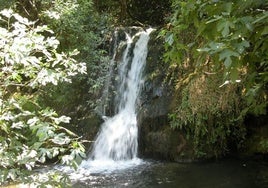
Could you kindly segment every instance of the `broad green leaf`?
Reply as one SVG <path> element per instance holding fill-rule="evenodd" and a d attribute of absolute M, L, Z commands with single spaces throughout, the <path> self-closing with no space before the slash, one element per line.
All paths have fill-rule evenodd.
<path fill-rule="evenodd" d="M 173 34 L 169 34 L 165 39 L 166 42 L 171 46 L 172 45 L 174 41 L 173 36 Z"/>
<path fill-rule="evenodd" d="M 232 22 L 228 20 L 221 20 L 217 25 L 217 31 L 221 31 L 222 36 L 225 37 L 229 35 L 230 33 L 230 29 L 233 28 L 234 28 L 234 26 L 233 22 Z"/>
<path fill-rule="evenodd" d="M 236 51 L 240 54 L 244 53 L 246 48 L 248 48 L 250 45 L 248 41 L 246 40 L 242 40 L 241 42 L 237 42 L 232 45 L 236 48 Z"/>
<path fill-rule="evenodd" d="M 224 64 L 226 68 L 230 68 L 232 64 L 232 60 L 230 56 L 229 56 L 225 58 L 224 63 Z"/>
<path fill-rule="evenodd" d="M 226 46 L 224 43 L 214 42 L 210 42 L 208 45 L 208 47 L 211 49 L 209 50 L 211 54 L 217 53 L 222 51 Z"/>
<path fill-rule="evenodd" d="M 246 26 L 247 29 L 252 32 L 254 29 L 253 22 L 255 19 L 251 16 L 243 16 L 245 17 L 238 18 L 237 21 L 239 21 L 245 26 Z"/>
<path fill-rule="evenodd" d="M 226 68 L 230 68 L 232 63 L 232 59 L 231 58 L 232 56 L 237 57 L 239 57 L 239 54 L 238 53 L 233 51 L 229 49 L 224 49 L 224 50 L 220 52 L 219 57 L 220 62 L 222 60 L 224 60 L 224 64 Z"/>

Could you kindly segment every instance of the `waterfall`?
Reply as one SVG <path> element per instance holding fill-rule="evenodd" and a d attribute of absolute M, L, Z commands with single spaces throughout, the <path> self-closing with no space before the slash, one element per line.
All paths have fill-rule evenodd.
<path fill-rule="evenodd" d="M 137 99 L 139 95 L 142 79 L 142 74 L 146 60 L 148 50 L 147 46 L 149 39 L 149 35 L 152 29 L 148 29 L 145 31 L 139 32 L 132 37 L 126 33 L 127 45 L 124 52 L 119 69 L 119 84 L 117 88 L 117 96 L 115 100 L 118 103 L 115 106 L 117 114 L 105 121 L 100 131 L 94 144 L 92 152 L 89 160 L 112 160 L 116 161 L 121 160 L 129 160 L 137 157 L 137 149 L 138 145 L 137 140 L 138 131 L 137 124 L 136 109 Z M 133 50 L 133 53 L 130 52 L 133 42 L 136 37 L 138 37 Z M 133 54 L 131 58 L 130 54 Z"/>
<path fill-rule="evenodd" d="M 137 157 L 138 146 L 137 107 L 137 101 L 143 81 L 142 76 L 143 71 L 146 61 L 148 49 L 147 48 L 150 33 L 154 30 L 150 28 L 145 31 L 141 29 L 135 35 L 125 33 L 126 42 L 125 43 L 126 47 L 118 64 L 116 59 L 117 54 L 114 53 L 110 65 L 114 66 L 117 62 L 118 66 L 118 76 L 116 80 L 118 81 L 114 107 L 113 111 L 117 113 L 112 117 L 106 118 L 106 121 L 103 123 L 95 141 L 91 152 L 88 159 L 83 161 L 77 170 L 78 171 L 73 171 L 68 168 L 62 168 L 61 170 L 67 173 L 70 173 L 70 177 L 75 180 L 88 178 L 91 173 L 104 173 L 111 172 L 115 170 L 123 169 L 143 164 L 143 161 Z M 110 86 L 106 85 L 103 96 L 107 99 L 109 87 Z M 110 76 L 108 78 L 107 84 L 112 83 Z M 106 106 L 99 108 L 105 111 Z M 116 47 L 120 48 L 120 44 L 116 45 Z M 108 72 L 113 72 L 111 68 Z M 113 51 L 117 53 L 117 49 Z"/>

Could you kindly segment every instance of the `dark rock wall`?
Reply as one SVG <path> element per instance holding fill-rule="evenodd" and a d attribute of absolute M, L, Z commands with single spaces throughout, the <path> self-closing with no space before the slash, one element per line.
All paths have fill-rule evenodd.
<path fill-rule="evenodd" d="M 157 37 L 157 31 L 151 34 L 151 40 L 149 41 L 147 61 L 144 74 L 144 83 L 139 102 L 138 111 L 139 141 L 139 156 L 147 158 L 152 158 L 165 160 L 180 161 L 193 160 L 193 152 L 190 146 L 191 144 L 186 141 L 184 134 L 180 131 L 172 129 L 169 124 L 168 115 L 172 110 L 173 106 L 172 102 L 175 96 L 174 95 L 173 84 L 166 80 L 166 76 L 168 69 L 168 65 L 161 59 L 164 51 L 163 46 L 163 41 Z"/>

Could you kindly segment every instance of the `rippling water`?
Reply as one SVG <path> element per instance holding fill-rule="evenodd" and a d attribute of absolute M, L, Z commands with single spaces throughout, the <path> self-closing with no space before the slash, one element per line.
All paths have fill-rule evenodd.
<path fill-rule="evenodd" d="M 151 188 L 159 187 L 168 188 L 263 188 L 268 187 L 268 162 L 245 161 L 237 160 L 231 159 L 233 160 L 227 160 L 215 162 L 184 164 L 167 162 L 149 161 L 136 161 L 136 163 L 129 163 L 129 166 L 118 163 L 117 168 L 108 168 L 97 171 L 93 168 L 102 169 L 89 165 L 82 168 L 82 172 L 73 173 L 77 175 L 73 180 L 73 187 L 76 188 L 101 187 L 116 187 Z"/>

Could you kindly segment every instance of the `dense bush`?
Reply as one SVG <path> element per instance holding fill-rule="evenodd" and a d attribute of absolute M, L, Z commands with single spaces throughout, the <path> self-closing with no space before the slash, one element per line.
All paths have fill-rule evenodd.
<path fill-rule="evenodd" d="M 268 47 L 267 42 L 268 32 L 267 28 L 268 18 L 268 2 L 260 0 L 227 1 L 219 0 L 202 0 L 198 1 L 192 0 L 187 1 L 181 0 L 172 0 L 173 15 L 166 29 L 161 32 L 161 35 L 165 37 L 166 43 L 166 47 L 165 60 L 170 63 L 171 70 L 175 72 L 179 70 L 178 74 L 171 73 L 177 82 L 176 86 L 178 90 L 184 90 L 183 101 L 179 100 L 177 110 L 171 115 L 173 124 L 190 131 L 190 136 L 195 137 L 204 134 L 198 140 L 208 144 L 222 146 L 218 149 L 223 151 L 229 139 L 237 139 L 236 143 L 240 143 L 243 136 L 243 131 L 238 134 L 235 130 L 239 121 L 243 120 L 246 115 L 250 113 L 257 115 L 266 114 L 267 103 L 268 59 Z M 214 114 L 214 128 L 209 127 L 206 116 Z M 216 105 L 220 103 L 225 103 L 232 109 L 231 113 L 221 110 L 221 106 Z M 204 95 L 213 97 L 217 93 L 216 101 L 212 98 L 201 101 Z M 200 89 L 200 93 L 193 105 L 193 97 Z M 203 107 L 198 106 L 198 101 L 208 105 Z M 193 86 L 193 84 L 200 84 L 194 90 L 190 91 Z M 234 87 L 231 95 L 225 93 L 230 89 Z M 221 118 L 217 119 L 219 113 L 228 121 L 226 121 Z M 180 113 L 185 113 L 189 111 L 189 115 L 181 116 Z M 199 82 L 205 77 L 205 83 Z M 213 85 L 214 89 L 211 90 L 209 84 Z M 200 121 L 202 125 L 201 130 L 199 125 Z M 223 96 L 225 100 L 218 97 Z M 225 142 L 219 145 L 218 142 Z M 203 113 L 206 108 L 206 113 Z"/>
<path fill-rule="evenodd" d="M 62 126 L 63 123 L 69 123 L 70 118 L 66 116 L 58 116 L 56 112 L 48 106 L 43 106 L 39 102 L 39 98 L 41 94 L 46 92 L 46 87 L 50 85 L 58 85 L 64 82 L 71 82 L 71 78 L 79 74 L 86 74 L 86 68 L 85 63 L 78 63 L 71 57 L 77 54 L 76 50 L 69 54 L 56 52 L 59 42 L 53 35 L 55 34 L 46 26 L 34 26 L 35 22 L 32 22 L 9 9 L 1 10 L 0 21 L 0 106 L 0 180 L 1 184 L 11 181 L 20 182 L 30 182 L 34 181 L 37 184 L 43 181 L 49 181 L 48 184 L 53 183 L 53 179 L 58 182 L 67 178 L 53 173 L 45 177 L 41 174 L 35 175 L 33 169 L 44 163 L 49 159 L 54 160 L 59 160 L 64 164 L 70 165 L 76 167 L 85 155 L 83 146 L 76 135 Z M 39 175 L 42 179 L 37 179 Z"/>
<path fill-rule="evenodd" d="M 54 104 L 58 111 L 64 113 L 86 116 L 86 113 L 92 113 L 97 104 L 98 99 L 100 96 L 103 83 L 105 78 L 109 60 L 108 55 L 108 50 L 106 44 L 110 39 L 110 28 L 108 28 L 109 18 L 106 14 L 100 15 L 95 11 L 91 0 L 83 0 L 75 1 L 70 0 L 66 1 L 54 1 L 48 5 L 42 1 L 40 15 L 39 13 L 40 20 L 51 27 L 60 42 L 59 50 L 67 52 L 76 49 L 80 52 L 75 58 L 76 60 L 85 62 L 88 70 L 87 75 L 79 75 L 73 79 L 72 85 L 68 84 L 62 85 L 59 87 L 50 88 L 50 93 L 43 96 L 45 103 Z M 83 107 L 83 112 L 77 113 L 78 109 L 80 112 Z M 63 105 L 67 108 L 62 108 Z"/>

